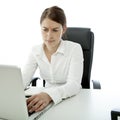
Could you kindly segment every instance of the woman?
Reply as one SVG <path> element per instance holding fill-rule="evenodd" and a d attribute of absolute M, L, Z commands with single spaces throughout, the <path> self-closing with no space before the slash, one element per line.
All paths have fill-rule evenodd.
<path fill-rule="evenodd" d="M 66 25 L 66 18 L 63 10 L 60 8 L 56 6 L 52 6 L 52 7 L 45 9 L 42 14 L 41 17 L 40 21 L 42 38 L 43 38 L 43 43 L 40 45 L 33 47 L 32 51 L 29 57 L 28 62 L 23 71 L 23 78 L 25 87 L 28 85 L 31 80 L 36 69 L 39 68 L 40 72 L 40 76 L 46 81 L 46 85 L 44 86 L 47 88 L 38 94 L 34 95 L 27 99 L 27 103 L 29 112 L 33 112 L 34 111 L 36 112 L 41 110 L 45 108 L 50 102 L 54 102 L 54 104 L 56 104 L 60 102 L 64 99 L 72 96 L 77 94 L 82 86 L 80 84 L 81 82 L 83 70 L 83 55 L 82 50 L 80 45 L 76 43 L 68 41 L 64 41 L 61 39 L 67 28 Z"/>

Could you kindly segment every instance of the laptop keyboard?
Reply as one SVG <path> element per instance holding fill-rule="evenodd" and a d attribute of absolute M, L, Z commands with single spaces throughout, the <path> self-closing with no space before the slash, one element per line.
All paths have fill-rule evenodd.
<path fill-rule="evenodd" d="M 42 115 L 53 106 L 53 103 L 50 103 L 47 107 L 46 105 L 46 109 L 45 107 L 42 111 L 29 113 L 28 111 L 29 118 L 30 117 L 34 118 L 34 120 L 38 120 L 40 117 Z"/>
<path fill-rule="evenodd" d="M 36 112 L 34 110 L 31 114 L 31 112 L 28 112 L 29 117 Z"/>
<path fill-rule="evenodd" d="M 47 107 L 46 105 L 46 109 L 45 107 L 42 111 L 40 111 L 38 116 L 35 118 L 38 118 L 43 114 L 50 108 L 53 106 L 53 103 L 50 103 Z M 35 111 L 32 112 L 32 113 L 28 111 L 28 115 L 29 117 L 35 113 Z M 27 99 L 32 96 L 26 96 L 28 95 L 25 96 L 26 98 Z"/>

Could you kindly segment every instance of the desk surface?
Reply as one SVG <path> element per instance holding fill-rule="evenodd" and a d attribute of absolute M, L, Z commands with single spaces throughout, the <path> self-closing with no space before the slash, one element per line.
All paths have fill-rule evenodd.
<path fill-rule="evenodd" d="M 41 120 L 111 120 L 110 112 L 111 110 L 112 109 L 120 107 L 120 94 L 118 97 L 117 93 L 119 92 L 111 91 L 113 90 L 108 91 L 89 89 L 82 89 L 79 94 L 75 96 L 65 100 L 59 104 L 54 106 L 51 108 L 38 119 Z"/>

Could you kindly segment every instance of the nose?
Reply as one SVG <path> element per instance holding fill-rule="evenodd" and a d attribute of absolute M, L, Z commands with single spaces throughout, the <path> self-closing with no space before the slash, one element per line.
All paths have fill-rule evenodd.
<path fill-rule="evenodd" d="M 48 31 L 47 34 L 47 38 L 48 40 L 52 38 L 53 34 L 52 35 L 52 31 Z"/>

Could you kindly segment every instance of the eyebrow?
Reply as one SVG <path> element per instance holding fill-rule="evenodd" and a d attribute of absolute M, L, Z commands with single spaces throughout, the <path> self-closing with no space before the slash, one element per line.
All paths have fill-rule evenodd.
<path fill-rule="evenodd" d="M 52 28 L 55 29 L 59 29 L 59 27 L 54 27 L 56 28 Z M 48 27 L 44 27 L 42 28 L 46 28 Z"/>

